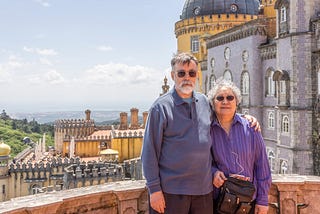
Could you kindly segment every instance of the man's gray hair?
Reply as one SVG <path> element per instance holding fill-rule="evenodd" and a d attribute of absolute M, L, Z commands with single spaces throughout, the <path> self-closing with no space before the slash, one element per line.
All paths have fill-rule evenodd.
<path fill-rule="evenodd" d="M 232 89 L 231 90 L 235 96 L 237 107 L 240 103 L 242 98 L 240 89 L 235 85 L 232 81 L 223 79 L 224 78 L 219 78 L 214 84 L 213 88 L 209 91 L 207 95 L 210 103 L 213 109 L 214 109 L 214 100 L 222 87 L 224 87 L 230 89 Z"/>
<path fill-rule="evenodd" d="M 174 70 L 174 66 L 177 64 L 187 64 L 185 63 L 189 64 L 192 60 L 193 61 L 198 65 L 198 61 L 196 57 L 191 54 L 190 54 L 186 52 L 180 52 L 182 53 L 178 53 L 174 55 L 171 61 L 171 66 L 173 71 Z"/>

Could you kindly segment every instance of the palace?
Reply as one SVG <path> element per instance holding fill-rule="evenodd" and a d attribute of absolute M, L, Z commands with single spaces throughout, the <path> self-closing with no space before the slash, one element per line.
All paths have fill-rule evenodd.
<path fill-rule="evenodd" d="M 222 78 L 233 80 L 241 90 L 242 100 L 238 112 L 254 115 L 260 122 L 262 126 L 262 134 L 266 144 L 271 168 L 273 173 L 289 174 L 293 173 L 307 175 L 320 175 L 319 129 L 320 61 L 320 0 L 239 0 L 235 1 L 219 0 L 186 0 L 182 12 L 181 19 L 175 23 L 175 32 L 177 39 L 178 51 L 187 51 L 192 53 L 199 59 L 201 75 L 198 80 L 197 90 L 206 93 L 211 89 L 217 79 Z"/>
<path fill-rule="evenodd" d="M 55 148 L 57 152 L 62 154 L 63 157 L 72 157 L 77 156 L 82 157 L 95 157 L 100 156 L 100 153 L 111 152 L 115 153 L 118 152 L 118 161 L 122 162 L 129 159 L 135 158 L 140 156 L 142 145 L 142 141 L 144 130 L 144 125 L 147 118 L 148 112 L 143 112 L 143 123 L 139 125 L 138 109 L 132 107 L 131 112 L 131 124 L 128 123 L 128 115 L 125 111 L 120 113 L 120 125 L 97 126 L 91 116 L 91 111 L 86 109 L 85 113 L 86 115 L 85 119 L 73 119 L 69 120 L 63 119 L 55 121 Z"/>

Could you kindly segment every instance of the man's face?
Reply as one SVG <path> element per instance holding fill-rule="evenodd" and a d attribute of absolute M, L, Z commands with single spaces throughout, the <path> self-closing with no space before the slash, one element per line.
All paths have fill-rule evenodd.
<path fill-rule="evenodd" d="M 175 88 L 178 94 L 181 98 L 188 98 L 192 96 L 192 91 L 194 90 L 197 76 L 198 74 L 198 68 L 197 64 L 193 61 L 192 61 L 188 64 L 189 63 L 181 64 L 177 64 L 174 66 L 174 70 L 171 72 L 171 76 L 173 80 L 175 83 Z"/>

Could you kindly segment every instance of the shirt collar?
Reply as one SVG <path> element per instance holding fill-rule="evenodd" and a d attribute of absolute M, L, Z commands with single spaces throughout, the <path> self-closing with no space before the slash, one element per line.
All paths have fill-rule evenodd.
<path fill-rule="evenodd" d="M 239 122 L 240 123 L 242 124 L 242 120 L 240 115 L 236 113 L 233 119 L 232 125 L 233 125 Z M 213 120 L 212 125 L 219 125 L 219 122 L 215 113 L 213 113 Z"/>
<path fill-rule="evenodd" d="M 175 88 L 173 86 L 173 89 L 171 89 L 172 95 L 174 102 L 176 105 L 180 105 L 184 103 L 186 103 L 178 94 Z M 192 95 L 192 102 L 195 102 L 196 100 L 196 94 L 193 90 Z"/>

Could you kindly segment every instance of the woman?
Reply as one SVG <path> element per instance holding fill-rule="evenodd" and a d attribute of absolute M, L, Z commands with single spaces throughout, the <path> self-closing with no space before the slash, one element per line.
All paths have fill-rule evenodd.
<path fill-rule="evenodd" d="M 268 208 L 268 194 L 271 183 L 271 175 L 264 142 L 260 132 L 256 132 L 250 125 L 248 121 L 236 113 L 236 109 L 241 100 L 241 95 L 240 91 L 232 82 L 225 80 L 221 80 L 214 86 L 208 94 L 209 100 L 216 114 L 211 126 L 212 146 L 212 150 L 214 161 L 212 171 L 213 175 L 214 195 L 216 200 L 219 193 L 219 189 L 223 184 L 226 179 L 230 176 L 253 182 L 256 189 L 253 199 L 254 201 L 251 213 L 258 214 L 267 214 Z"/>

